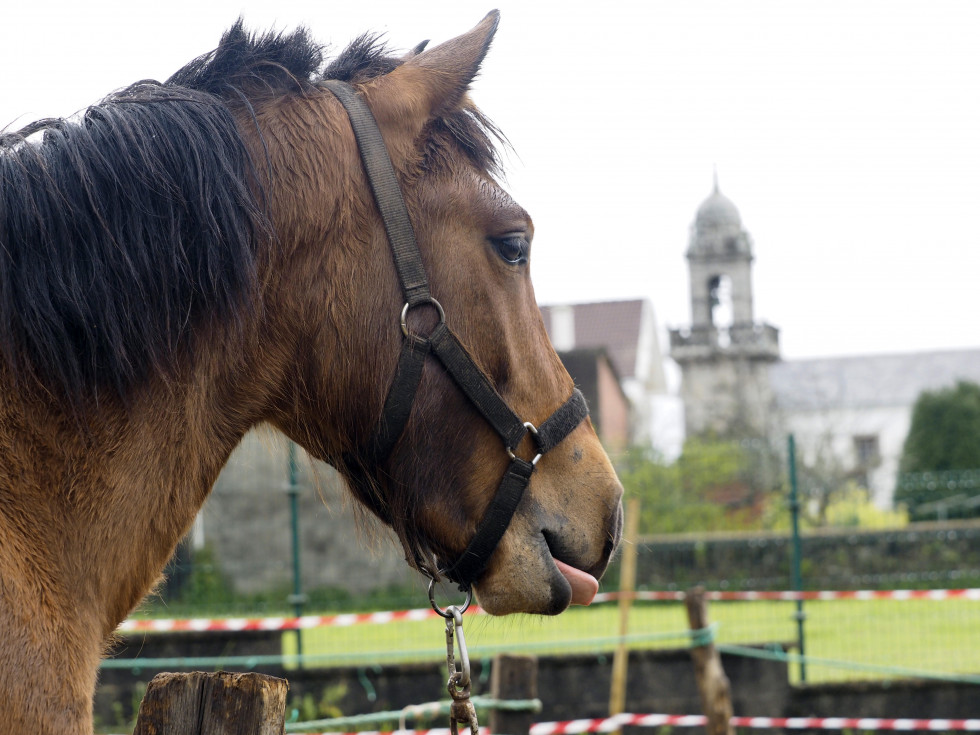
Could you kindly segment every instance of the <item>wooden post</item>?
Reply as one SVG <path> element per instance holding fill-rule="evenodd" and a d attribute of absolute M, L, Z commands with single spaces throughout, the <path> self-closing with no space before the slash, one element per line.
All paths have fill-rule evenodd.
<path fill-rule="evenodd" d="M 153 678 L 141 703 L 138 718 L 133 735 L 283 735 L 288 684 L 285 680 L 257 673 L 193 672 L 189 673 L 161 673 Z"/>
<path fill-rule="evenodd" d="M 614 653 L 611 682 L 609 712 L 610 716 L 623 713 L 626 703 L 626 686 L 629 650 L 625 640 L 629 629 L 629 614 L 636 587 L 637 538 L 640 509 L 639 498 L 629 498 L 626 509 L 625 528 L 622 547 L 623 551 L 620 573 L 619 624 L 619 632 L 620 640 Z"/>
<path fill-rule="evenodd" d="M 500 700 L 516 700 L 535 699 L 537 695 L 537 658 L 533 656 L 524 656 L 504 654 L 499 654 L 494 657 L 491 678 L 491 697 Z M 535 713 L 530 711 L 512 712 L 500 710 L 492 710 L 489 719 L 489 732 L 507 735 L 527 735 L 535 718 Z"/>
<path fill-rule="evenodd" d="M 721 664 L 720 656 L 711 640 L 694 640 L 691 650 L 691 654 L 694 664 L 696 681 L 702 705 L 703 712 L 707 720 L 706 731 L 709 735 L 735 735 L 735 730 L 730 723 L 733 713 L 730 692 L 730 685 Z M 686 592 L 686 605 L 690 628 L 694 631 L 701 631 L 709 627 L 704 587 L 695 587 Z"/>

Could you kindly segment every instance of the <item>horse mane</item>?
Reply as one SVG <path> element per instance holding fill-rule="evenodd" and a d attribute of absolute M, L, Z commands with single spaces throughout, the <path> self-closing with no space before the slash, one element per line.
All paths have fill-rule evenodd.
<path fill-rule="evenodd" d="M 33 378 L 76 408 L 106 390 L 122 397 L 149 373 L 167 374 L 196 326 L 225 319 L 240 325 L 257 307 L 255 252 L 259 242 L 273 237 L 255 169 L 265 163 L 251 160 L 238 127 L 255 115 L 255 107 L 284 96 L 310 94 L 324 77 L 358 83 L 395 69 L 403 60 L 390 56 L 377 36 L 363 35 L 323 69 L 323 47 L 313 42 L 304 27 L 289 33 L 249 34 L 240 18 L 223 36 L 216 50 L 192 60 L 163 83 L 144 80 L 111 95 L 74 118 L 41 120 L 13 133 L 0 132 L 0 352 L 14 378 Z M 503 139 L 477 109 L 469 107 L 433 124 L 432 141 L 447 135 L 473 161 L 490 172 L 498 169 L 492 137 Z M 426 156 L 434 160 L 446 146 L 429 144 Z"/>

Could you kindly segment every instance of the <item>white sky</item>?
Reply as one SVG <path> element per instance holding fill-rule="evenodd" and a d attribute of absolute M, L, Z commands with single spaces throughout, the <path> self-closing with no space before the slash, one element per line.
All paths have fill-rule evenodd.
<path fill-rule="evenodd" d="M 714 166 L 723 192 L 735 202 L 754 241 L 756 318 L 779 326 L 785 358 L 980 346 L 977 282 L 980 258 L 980 3 L 925 0 L 918 2 L 654 1 L 496 0 L 503 20 L 474 92 L 475 101 L 502 127 L 517 151 L 509 160 L 508 186 L 536 220 L 533 275 L 540 303 L 649 297 L 662 325 L 683 326 L 691 320 L 684 253 L 695 210 L 710 192 Z M 142 77 L 163 79 L 196 55 L 210 49 L 240 13 L 253 28 L 306 26 L 336 50 L 365 29 L 385 32 L 393 48 L 405 49 L 428 37 L 436 44 L 470 28 L 495 4 L 495 0 L 325 2 L 321 0 L 106 2 L 9 3 L 0 20 L 0 126 L 71 113 Z"/>

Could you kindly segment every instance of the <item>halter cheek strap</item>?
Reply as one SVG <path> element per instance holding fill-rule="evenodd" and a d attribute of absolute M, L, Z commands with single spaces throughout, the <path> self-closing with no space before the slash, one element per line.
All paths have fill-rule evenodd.
<path fill-rule="evenodd" d="M 466 589 L 482 574 L 518 507 L 540 457 L 560 443 L 589 413 L 583 395 L 576 388 L 569 399 L 538 427 L 520 420 L 446 323 L 442 306 L 432 297 L 405 202 L 377 123 L 366 103 L 349 84 L 331 79 L 321 83 L 341 101 L 350 119 L 365 170 L 388 237 L 405 302 L 400 318 L 404 340 L 393 380 L 386 397 L 381 417 L 366 448 L 356 457 L 345 457 L 346 463 L 366 502 L 378 516 L 390 523 L 393 519 L 364 471 L 357 467 L 377 468 L 387 459 L 407 424 L 426 359 L 432 354 L 443 366 L 457 386 L 499 436 L 511 461 L 467 548 L 453 564 L 439 572 Z M 439 323 L 426 338 L 409 332 L 406 321 L 410 309 L 429 304 L 439 312 Z M 514 451 L 529 432 L 533 437 L 538 454 L 530 461 L 518 457 Z"/>

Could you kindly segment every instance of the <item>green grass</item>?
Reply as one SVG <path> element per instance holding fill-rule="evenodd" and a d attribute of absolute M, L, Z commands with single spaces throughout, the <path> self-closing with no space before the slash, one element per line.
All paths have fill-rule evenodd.
<path fill-rule="evenodd" d="M 968 600 L 836 600 L 805 603 L 806 655 L 818 658 L 943 674 L 980 674 L 980 603 Z M 498 619 L 483 615 L 465 616 L 465 633 L 471 660 L 490 656 L 499 651 L 567 654 L 572 653 L 608 653 L 615 649 L 620 614 L 613 603 L 573 609 L 555 618 L 516 615 Z M 423 621 L 321 628 L 302 631 L 304 655 L 316 655 L 318 665 L 328 665 L 445 660 L 445 630 L 441 619 Z M 787 643 L 796 641 L 795 602 L 754 601 L 710 603 L 709 618 L 718 625 L 716 639 L 719 644 Z M 687 646 L 687 621 L 682 603 L 635 603 L 630 615 L 629 630 L 633 648 L 679 648 Z M 807 682 L 886 678 L 888 673 L 808 663 Z M 284 653 L 295 654 L 295 635 L 285 635 Z M 798 680 L 798 666 L 790 664 L 791 677 Z"/>

